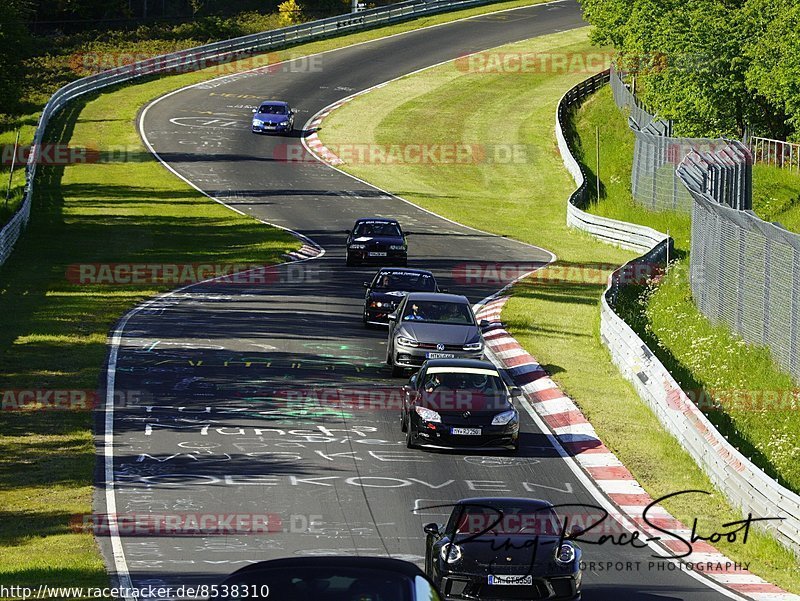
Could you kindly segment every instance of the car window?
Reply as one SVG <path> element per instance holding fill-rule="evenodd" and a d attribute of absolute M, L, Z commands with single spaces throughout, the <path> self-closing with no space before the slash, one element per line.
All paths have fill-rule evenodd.
<path fill-rule="evenodd" d="M 417 321 L 446 324 L 465 325 L 474 325 L 474 321 L 469 306 L 463 303 L 435 301 L 415 301 L 407 301 L 403 316 L 403 321 Z"/>
<path fill-rule="evenodd" d="M 398 225 L 393 223 L 359 223 L 355 229 L 353 235 L 357 237 L 370 236 L 401 237 L 402 235 Z"/>
<path fill-rule="evenodd" d="M 259 109 L 258 113 L 265 114 L 272 114 L 283 115 L 287 114 L 287 107 L 280 105 L 262 105 Z"/>
<path fill-rule="evenodd" d="M 436 288 L 435 280 L 432 275 L 409 272 L 381 272 L 376 278 L 373 284 L 373 288 L 377 290 L 382 290 L 393 291 L 398 290 L 420 292 L 434 292 Z"/>

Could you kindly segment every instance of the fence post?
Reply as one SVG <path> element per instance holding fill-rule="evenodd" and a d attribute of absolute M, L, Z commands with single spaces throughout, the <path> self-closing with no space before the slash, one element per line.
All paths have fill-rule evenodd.
<path fill-rule="evenodd" d="M 13 176 L 16 162 L 16 158 L 18 153 L 19 141 L 21 129 L 18 128 L 16 134 L 10 170 L 8 183 L 6 196 L 5 201 L 5 208 L 7 209 L 10 197 L 11 189 L 13 181 Z"/>

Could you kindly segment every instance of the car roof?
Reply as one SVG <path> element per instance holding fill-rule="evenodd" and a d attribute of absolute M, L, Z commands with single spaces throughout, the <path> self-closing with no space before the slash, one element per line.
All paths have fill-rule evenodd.
<path fill-rule="evenodd" d="M 470 304 L 468 299 L 465 296 L 461 295 L 442 293 L 424 292 L 412 292 L 407 295 L 409 301 L 417 300 L 422 301 L 462 302 L 461 303 Z"/>
<path fill-rule="evenodd" d="M 360 218 L 355 221 L 355 225 L 366 222 L 384 223 L 388 223 L 399 224 L 399 223 L 396 219 L 392 218 L 370 217 L 372 218 Z"/>
<path fill-rule="evenodd" d="M 498 369 L 492 362 L 473 359 L 430 359 L 426 361 L 427 367 L 451 367 L 458 368 L 481 369 L 490 369 L 499 373 Z"/>
<path fill-rule="evenodd" d="M 421 569 L 414 564 L 406 561 L 392 558 L 380 557 L 352 556 L 315 556 L 311 557 L 305 557 L 283 558 L 271 560 L 267 560 L 241 568 L 229 575 L 226 579 L 234 575 L 251 574 L 258 573 L 261 569 L 282 568 L 301 568 L 305 566 L 309 569 L 321 566 L 328 568 L 345 567 L 355 567 L 369 569 L 388 570 L 411 577 L 423 575 Z"/>
<path fill-rule="evenodd" d="M 259 106 L 270 105 L 277 105 L 288 106 L 288 102 L 283 101 L 271 100 L 266 100 L 261 102 Z"/>

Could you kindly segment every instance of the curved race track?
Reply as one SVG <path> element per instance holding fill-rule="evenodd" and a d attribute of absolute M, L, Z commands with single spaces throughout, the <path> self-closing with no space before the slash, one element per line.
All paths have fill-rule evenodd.
<path fill-rule="evenodd" d="M 476 302 L 496 291 L 490 286 L 465 288 L 451 278 L 452 267 L 467 260 L 544 262 L 552 258 L 547 251 L 459 226 L 386 194 L 315 161 L 285 161 L 301 140 L 253 136 L 248 130 L 251 106 L 266 97 L 287 99 L 299 109 L 298 126 L 322 108 L 347 95 L 401 75 L 471 52 L 583 25 L 577 4 L 571 0 L 477 17 L 354 46 L 285 64 L 267 74 L 230 77 L 184 89 L 155 101 L 141 114 L 143 138 L 170 168 L 209 195 L 249 215 L 297 231 L 326 250 L 322 258 L 281 266 L 267 284 L 202 285 L 152 301 L 128 315 L 120 324 L 109 364 L 112 389 L 145 392 L 144 402 L 119 404 L 106 414 L 106 453 L 114 452 L 104 477 L 115 486 L 98 491 L 98 513 L 273 515 L 274 533 L 200 537 L 122 536 L 103 540 L 106 559 L 123 583 L 173 585 L 213 581 L 248 562 L 285 556 L 333 553 L 389 555 L 420 562 L 424 554 L 422 524 L 443 519 L 436 510 L 414 515 L 415 503 L 432 504 L 485 495 L 544 496 L 556 502 L 594 502 L 590 494 L 525 413 L 523 447 L 518 458 L 406 451 L 395 410 L 302 411 L 291 395 L 322 386 L 368 389 L 377 394 L 401 383 L 389 378 L 385 365 L 385 332 L 361 328 L 362 283 L 374 270 L 343 267 L 343 232 L 358 216 L 395 216 L 410 232 L 411 265 L 431 268 L 451 291 L 464 293 Z M 724 596 L 686 573 L 648 570 L 651 549 L 584 546 L 586 560 L 635 562 L 622 571 L 586 571 L 584 600 L 718 599 Z"/>

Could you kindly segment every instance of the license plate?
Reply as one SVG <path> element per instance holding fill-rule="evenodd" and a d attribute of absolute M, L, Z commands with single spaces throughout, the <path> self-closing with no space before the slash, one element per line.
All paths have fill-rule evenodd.
<path fill-rule="evenodd" d="M 481 428 L 455 428 L 455 427 L 451 429 L 451 434 L 456 435 L 481 435 Z"/>
<path fill-rule="evenodd" d="M 455 358 L 455 354 L 451 353 L 445 353 L 429 352 L 424 356 L 428 359 L 448 359 Z"/>
<path fill-rule="evenodd" d="M 271 125 L 266 125 L 265 124 L 264 129 L 272 130 L 277 129 L 277 126 Z"/>
<path fill-rule="evenodd" d="M 369 251 L 368 256 L 373 257 L 385 257 L 387 256 L 387 252 L 370 252 Z"/>
<path fill-rule="evenodd" d="M 532 575 L 488 575 L 488 585 L 514 585 L 523 586 L 527 585 L 532 586 L 533 582 Z"/>

